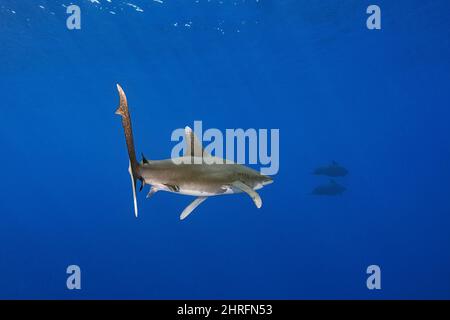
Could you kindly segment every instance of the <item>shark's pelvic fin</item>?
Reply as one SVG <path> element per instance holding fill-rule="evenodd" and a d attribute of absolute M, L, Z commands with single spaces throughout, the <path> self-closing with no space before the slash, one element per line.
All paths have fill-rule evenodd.
<path fill-rule="evenodd" d="M 184 220 L 192 211 L 204 201 L 205 201 L 207 197 L 197 197 L 195 200 L 184 209 L 180 216 L 180 220 Z"/>
<path fill-rule="evenodd" d="M 236 188 L 237 188 L 248 194 L 251 197 L 255 204 L 257 208 L 261 208 L 262 204 L 262 201 L 258 193 L 250 187 L 242 182 L 240 181 L 235 181 L 232 185 Z"/>
<path fill-rule="evenodd" d="M 164 186 L 168 188 L 171 192 L 178 192 L 180 191 L 180 187 L 178 185 L 164 184 Z"/>

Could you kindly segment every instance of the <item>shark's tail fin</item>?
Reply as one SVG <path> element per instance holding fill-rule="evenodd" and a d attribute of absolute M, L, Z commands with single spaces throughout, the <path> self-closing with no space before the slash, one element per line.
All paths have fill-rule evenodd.
<path fill-rule="evenodd" d="M 129 171 L 132 182 L 133 195 L 135 216 L 137 217 L 138 213 L 137 205 L 136 192 L 136 188 L 137 180 L 143 181 L 139 171 L 139 165 L 136 158 L 136 154 L 134 144 L 132 129 L 131 121 L 126 96 L 123 90 L 119 84 L 117 84 L 117 88 L 119 93 L 120 103 L 118 108 L 115 113 L 122 117 L 122 125 L 124 129 L 125 136 L 128 152 L 130 165 L 129 166 Z"/>

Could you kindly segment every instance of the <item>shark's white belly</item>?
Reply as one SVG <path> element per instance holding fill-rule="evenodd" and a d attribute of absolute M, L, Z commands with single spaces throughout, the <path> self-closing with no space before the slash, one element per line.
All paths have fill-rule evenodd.
<path fill-rule="evenodd" d="M 206 197 L 212 196 L 219 195 L 227 193 L 234 193 L 231 191 L 229 192 L 227 191 L 223 193 L 212 193 L 203 191 L 193 190 L 184 189 L 180 189 L 180 191 L 179 192 L 175 192 L 177 193 L 185 195 L 195 196 L 199 197 L 199 196 L 203 197 L 207 196 Z"/>
<path fill-rule="evenodd" d="M 164 185 L 155 185 L 155 187 L 159 190 L 165 191 L 173 193 L 186 195 L 200 197 L 207 197 L 226 194 L 232 194 L 240 191 L 238 191 L 233 189 L 233 188 L 226 186 L 222 187 L 223 191 L 215 193 L 216 192 L 211 192 L 200 190 L 180 187 L 177 191 L 175 191 L 171 189 Z"/>

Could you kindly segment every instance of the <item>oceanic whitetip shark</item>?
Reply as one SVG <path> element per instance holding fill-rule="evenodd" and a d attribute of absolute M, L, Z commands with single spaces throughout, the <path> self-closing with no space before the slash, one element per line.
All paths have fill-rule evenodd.
<path fill-rule="evenodd" d="M 152 185 L 147 197 L 151 196 L 158 191 L 166 191 L 185 195 L 196 196 L 195 200 L 184 209 L 180 216 L 180 220 L 185 219 L 194 209 L 208 198 L 212 196 L 245 192 L 250 196 L 258 209 L 262 206 L 262 200 L 256 191 L 266 185 L 273 182 L 271 178 L 243 165 L 219 158 L 214 158 L 219 161 L 204 161 L 208 156 L 210 160 L 214 157 L 206 153 L 197 137 L 189 127 L 185 127 L 185 138 L 186 146 L 183 157 L 161 160 L 148 160 L 142 154 L 142 161 L 138 162 L 136 156 L 131 122 L 126 95 L 120 85 L 117 86 L 121 103 L 115 113 L 122 117 L 122 125 L 124 129 L 129 159 L 129 171 L 132 182 L 132 186 L 135 216 L 138 217 L 138 211 L 136 195 L 137 181 L 141 181 L 140 192 L 145 184 Z"/>

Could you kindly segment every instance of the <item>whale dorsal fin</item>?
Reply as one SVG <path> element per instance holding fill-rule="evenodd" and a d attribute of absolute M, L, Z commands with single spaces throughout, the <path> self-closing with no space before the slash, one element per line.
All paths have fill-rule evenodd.
<path fill-rule="evenodd" d="M 185 153 L 184 156 L 197 157 L 207 157 L 210 155 L 206 153 L 205 153 L 201 142 L 190 127 L 186 125 L 185 130 L 185 134 L 186 148 L 184 149 Z"/>

